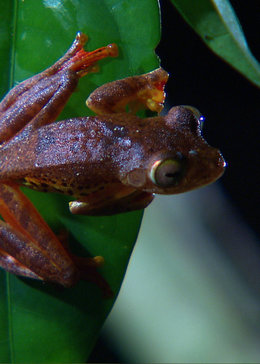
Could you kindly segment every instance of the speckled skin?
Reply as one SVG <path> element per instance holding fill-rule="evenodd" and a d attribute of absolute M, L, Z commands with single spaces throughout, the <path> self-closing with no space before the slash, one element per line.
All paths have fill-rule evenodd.
<path fill-rule="evenodd" d="M 209 146 L 201 136 L 199 123 L 193 115 L 191 111 L 182 106 L 178 106 L 171 109 L 166 117 L 155 117 L 143 119 L 131 114 L 116 114 L 70 119 L 45 126 L 29 134 L 22 134 L 0 150 L 0 176 L 1 180 L 19 181 L 36 189 L 54 190 L 80 197 L 108 184 L 118 184 L 119 190 L 121 185 L 152 193 L 170 194 L 184 192 L 207 184 L 218 178 L 223 171 L 223 160 L 218 150 Z M 185 176 L 178 185 L 167 188 L 161 188 L 152 183 L 147 173 L 152 162 L 165 156 L 174 158 L 181 154 L 186 166 Z M 133 175 L 138 172 L 140 182 L 133 182 Z"/>
<path fill-rule="evenodd" d="M 162 108 L 165 95 L 164 87 L 169 75 L 160 68 L 144 75 L 131 77 L 104 85 L 92 93 L 87 101 L 87 105 L 99 115 L 95 116 L 70 119 L 54 123 L 77 84 L 80 77 L 91 71 L 96 61 L 107 56 L 114 56 L 118 53 L 115 44 L 87 53 L 82 48 L 87 38 L 82 34 L 78 34 L 74 43 L 67 53 L 50 68 L 15 87 L 4 99 L 0 105 L 0 212 L 5 221 L 0 220 L 0 265 L 11 272 L 29 277 L 52 281 L 67 286 L 74 284 L 77 279 L 87 276 L 88 269 L 92 269 L 91 275 L 107 294 L 109 287 L 99 275 L 93 275 L 93 267 L 98 265 L 102 260 L 90 257 L 87 264 L 82 265 L 78 259 L 70 255 L 49 228 L 26 197 L 19 191 L 19 184 L 38 190 L 63 193 L 74 196 L 79 202 L 71 202 L 70 209 L 72 213 L 82 213 L 91 215 L 112 214 L 146 207 L 152 201 L 154 193 L 165 194 L 181 193 L 214 182 L 224 171 L 224 161 L 219 151 L 209 146 L 201 135 L 199 116 L 192 108 L 181 106 L 173 107 L 166 116 L 159 116 L 148 118 L 140 118 L 132 113 L 123 112 L 128 105 L 131 112 L 138 110 L 140 106 L 159 112 Z"/>
<path fill-rule="evenodd" d="M 50 281 L 67 287 L 73 285 L 80 279 L 92 280 L 101 287 L 104 295 L 112 295 L 108 284 L 96 269 L 103 261 L 102 257 L 84 258 L 72 257 L 51 230 L 28 199 L 19 189 L 19 181 L 10 177 L 1 180 L 0 189 L 0 214 L 5 221 L 0 220 L 0 266 L 11 273 L 41 280 Z M 84 34 L 78 33 L 74 42 L 66 54 L 52 66 L 45 71 L 23 82 L 10 91 L 0 104 L 0 140 L 1 162 L 0 173 L 5 174 L 5 170 L 16 169 L 19 164 L 19 160 L 22 155 L 19 145 L 19 139 L 27 138 L 45 125 L 54 121 L 64 106 L 68 98 L 76 87 L 79 78 L 92 71 L 96 61 L 105 57 L 117 55 L 117 46 L 112 44 L 91 52 L 84 51 L 83 46 L 87 39 Z M 8 148 L 16 143 L 16 161 L 7 161 Z M 27 155 L 27 160 L 31 159 L 26 150 L 22 152 Z"/>

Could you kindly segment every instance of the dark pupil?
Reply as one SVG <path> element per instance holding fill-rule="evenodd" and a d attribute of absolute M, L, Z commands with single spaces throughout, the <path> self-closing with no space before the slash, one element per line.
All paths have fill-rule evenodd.
<path fill-rule="evenodd" d="M 177 172 L 173 173 L 166 173 L 165 176 L 169 178 L 172 178 L 176 176 Z"/>
<path fill-rule="evenodd" d="M 161 164 L 158 168 L 156 172 L 156 183 L 162 187 L 169 187 L 173 186 L 178 183 L 178 178 L 181 174 L 181 166 L 179 162 L 173 161 L 165 161 L 165 162 Z"/>

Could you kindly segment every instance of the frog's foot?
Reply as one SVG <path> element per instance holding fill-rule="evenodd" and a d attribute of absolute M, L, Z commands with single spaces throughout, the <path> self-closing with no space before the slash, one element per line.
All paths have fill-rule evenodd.
<path fill-rule="evenodd" d="M 161 68 L 157 69 L 144 75 L 130 77 L 112 82 L 104 85 L 96 89 L 89 97 L 86 102 L 87 105 L 91 110 L 100 115 L 108 113 L 112 113 L 125 112 L 128 105 L 128 107 L 130 112 L 135 113 L 141 108 L 146 108 L 159 113 L 163 108 L 165 97 L 164 87 L 168 79 L 168 73 Z"/>
<path fill-rule="evenodd" d="M 96 66 L 96 62 L 104 58 L 109 57 L 114 57 L 118 56 L 118 49 L 117 45 L 113 43 L 90 52 L 84 51 L 83 47 L 87 39 L 85 35 L 79 32 L 77 35 L 72 47 L 74 50 L 74 46 L 76 51 L 70 53 L 71 58 L 65 59 L 65 61 L 59 69 L 69 69 L 77 73 L 80 78 L 90 72 L 95 72 L 99 69 Z"/>
<path fill-rule="evenodd" d="M 72 256 L 73 261 L 77 267 L 79 272 L 79 275 L 80 279 L 91 282 L 98 286 L 101 290 L 104 298 L 109 298 L 113 297 L 114 294 L 110 286 L 106 280 L 104 278 L 97 270 L 100 266 L 102 266 L 104 262 L 104 258 L 102 256 L 98 256 L 91 258 L 85 258 L 76 256 Z"/>
<path fill-rule="evenodd" d="M 104 298 L 109 298 L 113 296 L 113 293 L 108 283 L 98 271 L 97 269 L 103 266 L 105 261 L 102 256 L 88 257 L 80 257 L 70 253 L 70 256 L 78 270 L 79 274 L 78 273 L 78 278 L 96 284 L 101 290 L 103 294 Z M 61 230 L 57 236 L 59 240 L 63 245 L 67 252 L 69 252 L 69 235 L 67 230 Z M 31 277 L 34 278 L 36 277 Z"/>

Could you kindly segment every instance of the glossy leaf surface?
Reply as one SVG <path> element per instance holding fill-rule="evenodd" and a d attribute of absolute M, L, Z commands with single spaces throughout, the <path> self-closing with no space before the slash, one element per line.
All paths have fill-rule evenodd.
<path fill-rule="evenodd" d="M 197 33 L 210 49 L 222 58 L 233 67 L 243 74 L 247 78 L 256 85 L 260 86 L 260 65 L 249 50 L 246 40 L 239 22 L 228 0 L 202 0 L 195 2 L 192 0 L 172 0 L 172 2 L 184 18 Z"/>
<path fill-rule="evenodd" d="M 65 229 L 69 232 L 70 248 L 85 255 L 103 255 L 106 263 L 101 271 L 115 293 L 114 299 L 104 300 L 99 289 L 91 283 L 81 282 L 71 289 L 65 289 L 39 282 L 18 278 L 0 271 L 0 362 L 30 363 L 35 362 L 85 362 L 92 348 L 104 320 L 110 310 L 118 292 L 139 229 L 142 213 L 136 212 L 113 216 L 92 218 L 72 216 L 68 210 L 68 199 L 63 196 L 46 194 L 25 190 L 55 232 Z M 77 89 L 60 118 L 88 115 L 89 111 L 85 106 L 85 100 L 92 90 L 106 82 L 134 74 L 150 71 L 158 66 L 158 61 L 154 51 L 160 36 L 159 14 L 157 0 L 132 1 L 120 0 L 44 0 L 40 1 L 30 0 L 18 1 L 2 2 L 0 18 L 0 50 L 1 54 L 0 75 L 1 97 L 14 84 L 43 70 L 64 54 L 79 30 L 89 35 L 90 39 L 86 48 L 91 50 L 112 42 L 117 43 L 120 53 L 118 59 L 108 59 L 100 62 L 100 73 L 89 75 L 81 80 Z"/>

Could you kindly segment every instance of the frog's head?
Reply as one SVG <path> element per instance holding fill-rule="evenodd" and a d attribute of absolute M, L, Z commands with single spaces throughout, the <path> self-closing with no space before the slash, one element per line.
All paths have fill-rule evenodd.
<path fill-rule="evenodd" d="M 158 125 L 158 144 L 154 139 L 153 143 L 156 144 L 157 152 L 152 151 L 152 155 L 147 156 L 145 165 L 133 170 L 127 175 L 126 184 L 144 191 L 161 194 L 176 194 L 202 187 L 215 181 L 223 174 L 225 166 L 225 162 L 219 150 L 210 146 L 203 138 L 201 134 L 201 126 L 203 118 L 197 109 L 189 106 L 177 106 L 172 108 L 164 118 L 164 126 Z M 161 126 L 165 133 L 160 135 Z"/>

